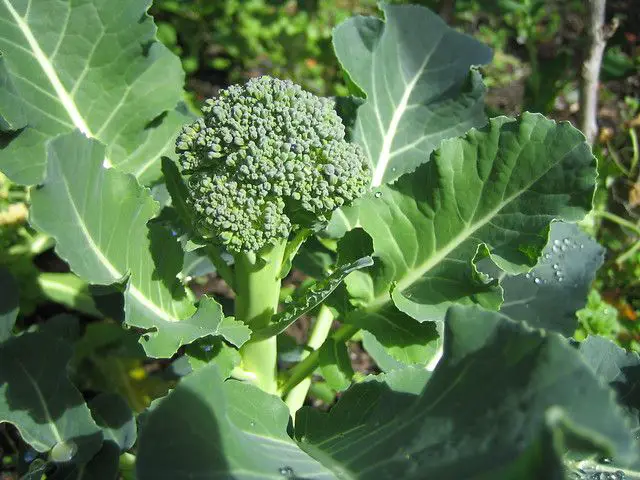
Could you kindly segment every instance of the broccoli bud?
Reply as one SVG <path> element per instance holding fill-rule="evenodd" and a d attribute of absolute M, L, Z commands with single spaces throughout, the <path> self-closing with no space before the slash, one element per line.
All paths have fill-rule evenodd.
<path fill-rule="evenodd" d="M 292 232 L 326 220 L 332 211 L 364 194 L 369 187 L 371 172 L 369 163 L 359 146 L 345 141 L 345 130 L 332 100 L 315 96 L 291 82 L 264 76 L 251 80 L 243 86 L 233 86 L 221 91 L 218 98 L 207 100 L 203 109 L 204 117 L 184 127 L 176 142 L 176 148 L 182 173 L 189 176 L 190 203 L 195 213 L 198 228 L 203 234 L 217 238 L 231 253 L 257 251 L 268 245 L 287 239 Z"/>

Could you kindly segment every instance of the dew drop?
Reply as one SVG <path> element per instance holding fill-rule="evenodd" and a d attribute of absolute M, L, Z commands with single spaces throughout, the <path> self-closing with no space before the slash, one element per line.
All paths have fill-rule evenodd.
<path fill-rule="evenodd" d="M 538 285 L 542 283 L 542 280 L 541 279 L 536 277 L 535 279 L 534 277 L 534 283 L 538 284 Z"/>
<path fill-rule="evenodd" d="M 255 427 L 255 425 L 256 425 L 254 421 L 251 421 L 250 424 L 251 427 Z"/>
<path fill-rule="evenodd" d="M 57 463 L 62 463 L 70 461 L 76 453 L 78 448 L 75 442 L 70 441 L 66 442 L 62 441 L 55 444 L 51 451 L 50 456 L 51 460 Z"/>
<path fill-rule="evenodd" d="M 525 276 L 525 278 L 529 279 L 531 276 L 531 274 L 530 273 L 526 273 Z"/>
<path fill-rule="evenodd" d="M 285 467 L 280 467 L 278 471 L 280 475 L 281 475 L 286 478 L 294 478 L 295 474 L 293 470 L 290 466 L 283 466 Z"/>
<path fill-rule="evenodd" d="M 555 244 L 552 248 L 553 252 L 558 253 L 560 250 L 558 246 L 556 245 Z"/>
<path fill-rule="evenodd" d="M 545 253 L 547 254 L 544 254 L 544 258 L 548 260 L 549 258 L 550 260 L 551 256 L 549 253 Z"/>
<path fill-rule="evenodd" d="M 584 247 L 583 243 L 582 245 L 581 243 L 579 246 L 580 249 L 583 249 Z"/>
<path fill-rule="evenodd" d="M 563 277 L 559 276 L 558 276 L 557 280 L 558 282 L 562 282 L 563 281 Z"/>
<path fill-rule="evenodd" d="M 28 464 L 34 461 L 37 457 L 37 455 L 35 451 L 31 450 L 28 450 L 24 453 L 23 458 L 24 462 Z"/>
<path fill-rule="evenodd" d="M 566 251 L 567 250 L 567 246 L 566 245 L 562 245 L 561 249 L 562 251 Z"/>
<path fill-rule="evenodd" d="M 571 241 L 567 238 L 566 237 L 563 241 L 565 245 L 570 245 L 571 243 Z"/>
<path fill-rule="evenodd" d="M 558 270 L 559 269 L 559 265 L 557 264 L 553 264 L 552 268 L 555 270 Z"/>
<path fill-rule="evenodd" d="M 379 192 L 375 192 L 374 197 L 376 198 L 380 198 L 382 196 L 382 192 L 378 191 Z"/>
<path fill-rule="evenodd" d="M 553 241 L 554 245 L 560 245 L 561 243 L 561 241 L 557 239 Z"/>

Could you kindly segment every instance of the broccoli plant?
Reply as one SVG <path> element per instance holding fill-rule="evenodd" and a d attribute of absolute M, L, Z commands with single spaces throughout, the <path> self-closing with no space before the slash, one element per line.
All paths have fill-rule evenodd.
<path fill-rule="evenodd" d="M 222 90 L 194 116 L 182 104 L 183 73 L 178 59 L 155 38 L 155 28 L 144 0 L 29 2 L 2 0 L 0 42 L 0 169 L 14 185 L 24 185 L 22 202 L 28 210 L 28 231 L 47 240 L 28 260 L 38 275 L 66 275 L 64 303 L 51 296 L 33 312 L 22 308 L 25 289 L 15 262 L 0 270 L 0 418 L 3 473 L 14 479 L 349 478 L 638 478 L 640 463 L 636 432 L 640 421 L 637 388 L 640 359 L 598 336 L 573 335 L 604 251 L 576 225 L 592 208 L 597 165 L 584 136 L 567 122 L 556 123 L 538 114 L 486 119 L 480 66 L 491 61 L 489 48 L 452 29 L 425 7 L 381 4 L 381 17 L 355 16 L 334 29 L 333 45 L 352 95 L 341 98 L 320 98 L 288 81 L 263 76 Z M 366 368 L 351 359 L 356 351 L 370 364 Z"/>
<path fill-rule="evenodd" d="M 204 117 L 184 127 L 177 140 L 176 151 L 182 172 L 187 178 L 188 204 L 193 213 L 193 227 L 199 234 L 232 254 L 235 268 L 230 282 L 235 291 L 235 316 L 255 331 L 269 326 L 278 306 L 281 279 L 287 274 L 287 265 L 303 239 L 324 224 L 335 209 L 348 204 L 367 191 L 370 180 L 370 165 L 359 146 L 345 140 L 345 129 L 331 100 L 317 97 L 288 81 L 262 77 L 250 81 L 244 86 L 234 86 L 222 91 L 218 98 L 207 101 L 202 109 Z M 277 345 L 273 337 L 245 344 L 241 350 L 242 363 L 247 373 L 255 377 L 256 384 L 269 393 L 277 392 L 276 371 Z"/>

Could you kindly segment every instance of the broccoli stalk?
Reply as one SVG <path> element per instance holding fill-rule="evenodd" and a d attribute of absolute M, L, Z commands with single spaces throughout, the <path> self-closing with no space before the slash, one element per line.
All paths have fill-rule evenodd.
<path fill-rule="evenodd" d="M 268 325 L 277 308 L 281 280 L 280 276 L 287 243 L 303 233 L 321 228 L 335 209 L 350 203 L 369 189 L 372 168 L 360 147 L 345 140 L 345 129 L 331 99 L 317 97 L 294 84 L 265 76 L 250 80 L 247 84 L 222 90 L 217 98 L 205 101 L 202 118 L 184 127 L 175 145 L 181 171 L 185 178 L 196 230 L 211 242 L 228 251 L 234 258 L 235 316 L 254 330 Z M 240 350 L 244 369 L 255 376 L 257 385 L 271 393 L 276 392 L 276 339 L 271 338 L 263 341 L 251 341 Z"/>
<path fill-rule="evenodd" d="M 277 310 L 281 284 L 279 277 L 284 253 L 287 241 L 280 241 L 266 250 L 258 257 L 253 252 L 235 254 L 235 314 L 237 319 L 241 320 L 253 329 L 259 329 L 267 326 L 272 316 Z M 241 349 L 241 356 L 243 360 L 243 369 L 254 374 L 256 378 L 256 384 L 265 391 L 269 393 L 276 393 L 277 389 L 276 376 L 276 366 L 277 350 L 276 337 L 272 337 L 265 340 L 247 343 Z"/>

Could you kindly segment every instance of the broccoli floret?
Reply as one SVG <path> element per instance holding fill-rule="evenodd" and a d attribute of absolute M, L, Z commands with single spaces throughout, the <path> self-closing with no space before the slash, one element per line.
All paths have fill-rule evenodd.
<path fill-rule="evenodd" d="M 204 117 L 184 127 L 176 142 L 176 151 L 183 174 L 189 176 L 188 183 L 191 205 L 195 213 L 198 229 L 204 234 L 218 239 L 231 253 L 257 251 L 268 245 L 289 237 L 292 232 L 326 220 L 332 211 L 364 194 L 370 183 L 371 168 L 360 147 L 345 140 L 345 130 L 332 100 L 315 96 L 291 82 L 264 76 L 251 80 L 243 86 L 233 86 L 221 91 L 217 98 L 207 100 L 203 109 Z"/>

